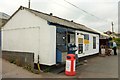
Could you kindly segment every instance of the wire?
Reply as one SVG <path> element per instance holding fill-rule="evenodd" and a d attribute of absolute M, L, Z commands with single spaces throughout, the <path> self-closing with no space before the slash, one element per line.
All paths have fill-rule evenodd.
<path fill-rule="evenodd" d="M 64 0 L 64 1 L 78 9 L 84 12 L 85 13 L 97 18 L 97 19 L 106 21 L 107 23 L 108 21 L 100 18 L 95 15 L 92 14 L 82 9 L 75 5 L 71 3 L 66 0 Z"/>
<path fill-rule="evenodd" d="M 95 17 L 95 18 L 103 21 L 103 19 L 102 19 L 74 5 L 75 5 L 67 1 L 71 5 L 77 9 L 79 9 L 79 10 L 81 12 L 81 11 L 83 12 L 90 15 L 90 16 Z M 53 0 L 54 3 L 58 4 L 59 6 L 64 7 L 64 8 L 71 9 L 68 7 L 67 6 L 63 5 Z M 102 27 L 101 26 L 98 26 L 96 28 Z M 106 20 L 106 22 L 109 22 Z M 74 11 L 76 11 L 75 9 Z M 82 13 L 83 15 L 85 15 Z M 103 24 L 106 25 L 106 24 Z M 66 0 L 65 0 L 66 1 Z M 105 20 L 104 20 L 105 21 Z M 111 23 L 111 22 L 110 22 Z M 102 25 L 103 26 L 103 25 Z"/>
<path fill-rule="evenodd" d="M 72 9 L 64 5 L 56 2 L 56 1 L 53 0 L 53 2 L 64 8 L 69 9 Z M 74 11 L 79 12 L 78 10 L 74 10 Z M 81 14 L 83 14 L 82 12 Z M 73 10 L 73 9 L 72 10 Z M 81 11 L 80 11 L 81 12 Z"/>

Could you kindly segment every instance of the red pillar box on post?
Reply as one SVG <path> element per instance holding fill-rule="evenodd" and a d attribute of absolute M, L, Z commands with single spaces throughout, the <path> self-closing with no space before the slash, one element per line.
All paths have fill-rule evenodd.
<path fill-rule="evenodd" d="M 75 59 L 75 54 L 68 54 L 66 58 L 66 65 L 65 74 L 68 76 L 72 76 L 76 75 L 75 68 L 75 62 L 76 64 Z"/>

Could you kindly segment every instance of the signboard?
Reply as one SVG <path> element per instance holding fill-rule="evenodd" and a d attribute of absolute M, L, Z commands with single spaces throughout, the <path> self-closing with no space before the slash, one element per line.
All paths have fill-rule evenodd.
<path fill-rule="evenodd" d="M 83 38 L 78 38 L 78 44 L 83 44 Z"/>
<path fill-rule="evenodd" d="M 71 69 L 71 61 L 70 60 L 66 60 L 66 71 L 70 71 Z"/>

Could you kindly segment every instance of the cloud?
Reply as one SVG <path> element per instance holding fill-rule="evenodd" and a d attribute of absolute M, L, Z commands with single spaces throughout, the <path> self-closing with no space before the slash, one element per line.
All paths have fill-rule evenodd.
<path fill-rule="evenodd" d="M 49 13 L 53 13 L 53 15 L 70 20 L 73 20 L 81 24 L 81 23 L 85 25 L 86 25 L 91 28 L 95 28 L 100 31 L 102 31 L 111 30 L 110 25 L 111 27 L 111 21 L 115 22 L 114 23 L 115 31 L 119 30 L 118 29 L 118 19 L 117 21 L 118 15 L 118 0 L 66 0 L 74 4 L 80 8 L 87 11 L 88 12 L 95 15 L 96 16 L 100 18 L 100 19 L 97 18 L 85 13 L 82 11 L 74 7 L 67 3 L 63 0 L 31 0 L 31 8 L 34 9 L 35 9 L 42 12 Z M 26 7 L 28 6 L 28 0 L 0 0 L 0 11 L 3 12 L 7 13 L 7 14 L 11 15 L 18 9 L 20 5 L 22 5 Z"/>
<path fill-rule="evenodd" d="M 27 3 L 26 0 L 8 0 L 10 1 L 6 0 L 0 0 L 0 11 L 3 12 L 8 13 L 6 14 L 12 15 L 20 6 L 21 5 L 26 6 Z"/>

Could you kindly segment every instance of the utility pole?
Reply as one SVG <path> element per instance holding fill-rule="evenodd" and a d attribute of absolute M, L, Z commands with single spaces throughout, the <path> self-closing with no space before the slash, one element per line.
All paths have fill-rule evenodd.
<path fill-rule="evenodd" d="M 112 22 L 111 21 L 112 29 L 112 34 L 114 32 L 114 28 L 113 27 L 114 23 Z"/>
<path fill-rule="evenodd" d="M 30 0 L 29 0 L 28 4 L 28 8 L 30 8 Z"/>

